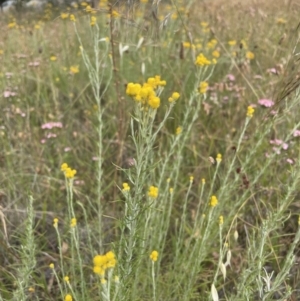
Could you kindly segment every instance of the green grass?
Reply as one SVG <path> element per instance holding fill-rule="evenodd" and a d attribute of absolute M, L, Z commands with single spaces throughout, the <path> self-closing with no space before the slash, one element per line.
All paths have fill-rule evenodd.
<path fill-rule="evenodd" d="M 1 16 L 0 25 L 3 30 L 0 42 L 0 107 L 0 220 L 0 300 L 194 300 L 298 300 L 300 295 L 298 261 L 300 240 L 298 192 L 300 178 L 299 165 L 299 131 L 298 22 L 299 9 L 294 2 L 275 4 L 271 0 L 258 5 L 246 0 L 242 4 L 220 0 L 212 2 L 186 1 L 155 4 L 138 3 L 129 8 L 121 5 L 109 8 L 103 0 L 93 14 L 86 12 L 84 7 L 57 9 L 48 5 L 40 12 L 18 12 Z M 165 81 L 147 90 L 152 96 L 143 103 L 129 88 L 133 82 L 142 85 L 155 76 Z M 203 67 L 194 63 L 201 52 L 210 62 Z M 75 177 L 60 168 L 63 162 L 77 171 Z M 267 108 L 257 102 L 262 99 L 274 100 L 274 106 Z M 60 12 L 74 14 L 76 21 L 61 18 Z M 160 98 L 160 105 L 157 109 L 150 106 L 154 96 Z M 168 100 L 174 91 L 180 94 L 179 99 L 172 102 Z M 153 251 L 158 251 L 157 261 L 149 258 Z M 210 88 L 201 90 L 202 82 L 207 82 Z M 90 26 L 92 16 L 97 18 L 95 25 Z M 249 114 L 249 105 L 255 109 L 254 114 Z"/>

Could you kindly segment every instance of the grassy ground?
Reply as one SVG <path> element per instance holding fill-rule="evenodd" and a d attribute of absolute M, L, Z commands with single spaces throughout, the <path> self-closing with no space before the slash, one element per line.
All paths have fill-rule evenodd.
<path fill-rule="evenodd" d="M 0 146 L 0 300 L 242 300 L 300 300 L 299 273 L 299 148 L 300 131 L 299 116 L 299 5 L 297 1 L 242 1 L 186 1 L 151 3 L 143 0 L 129 8 L 121 5 L 110 6 L 101 0 L 97 9 L 92 9 L 84 3 L 77 7 L 58 9 L 50 5 L 37 12 L 16 12 L 1 15 L 0 60 Z"/>

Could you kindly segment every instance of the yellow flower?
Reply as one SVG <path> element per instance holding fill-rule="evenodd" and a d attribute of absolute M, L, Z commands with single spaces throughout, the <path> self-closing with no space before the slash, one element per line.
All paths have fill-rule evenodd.
<path fill-rule="evenodd" d="M 49 266 L 50 269 L 54 269 L 54 264 L 52 262 Z"/>
<path fill-rule="evenodd" d="M 87 5 L 85 9 L 86 12 L 88 13 L 92 12 L 92 9 L 90 5 Z"/>
<path fill-rule="evenodd" d="M 51 61 L 56 61 L 57 59 L 57 57 L 55 55 L 51 55 L 50 58 Z"/>
<path fill-rule="evenodd" d="M 69 17 L 69 13 L 61 13 L 60 17 L 61 15 L 61 19 L 63 19 L 63 20 L 68 18 Z"/>
<path fill-rule="evenodd" d="M 194 177 L 192 176 L 190 176 L 190 183 L 193 183 L 194 179 Z"/>
<path fill-rule="evenodd" d="M 218 42 L 217 41 L 216 39 L 212 39 L 212 40 L 208 42 L 207 46 L 209 47 L 207 48 L 214 48 Z"/>
<path fill-rule="evenodd" d="M 121 15 L 115 10 L 113 10 L 111 14 L 112 17 L 115 18 L 119 17 Z"/>
<path fill-rule="evenodd" d="M 219 152 L 219 155 L 218 153 L 216 159 L 217 163 L 220 163 L 222 160 L 222 156 Z"/>
<path fill-rule="evenodd" d="M 191 48 L 191 43 L 189 42 L 183 42 L 182 45 L 184 48 Z"/>
<path fill-rule="evenodd" d="M 58 218 L 54 218 L 53 221 L 53 225 L 56 229 L 58 226 Z"/>
<path fill-rule="evenodd" d="M 130 185 L 129 187 L 128 183 L 123 183 L 123 185 L 122 183 L 123 187 L 122 191 L 125 192 L 130 191 Z"/>
<path fill-rule="evenodd" d="M 16 22 L 11 22 L 7 25 L 9 29 L 15 28 L 17 26 Z"/>
<path fill-rule="evenodd" d="M 205 94 L 207 91 L 208 87 L 208 83 L 206 82 L 201 82 L 199 87 L 199 91 L 201 94 Z"/>
<path fill-rule="evenodd" d="M 219 58 L 220 56 L 220 52 L 216 50 L 212 52 L 212 56 L 216 58 Z"/>
<path fill-rule="evenodd" d="M 236 40 L 231 40 L 227 42 L 229 43 L 228 44 L 231 46 L 235 46 L 236 44 Z"/>
<path fill-rule="evenodd" d="M 248 47 L 246 42 L 243 38 L 240 43 L 243 48 L 245 49 L 249 48 Z"/>
<path fill-rule="evenodd" d="M 169 102 L 173 102 L 179 99 L 180 95 L 178 92 L 173 92 L 172 96 L 168 99 Z"/>
<path fill-rule="evenodd" d="M 284 24 L 288 22 L 286 20 L 282 18 L 278 18 L 277 20 L 277 24 Z"/>
<path fill-rule="evenodd" d="M 203 53 L 200 53 L 197 57 L 195 63 L 196 65 L 201 66 L 210 65 L 211 63 L 211 61 L 206 58 Z"/>
<path fill-rule="evenodd" d="M 169 189 L 170 194 L 172 194 L 174 190 L 172 187 Z"/>
<path fill-rule="evenodd" d="M 64 299 L 64 301 L 72 301 L 73 300 L 71 295 L 69 294 L 67 294 Z"/>
<path fill-rule="evenodd" d="M 155 97 L 151 97 L 148 101 L 149 106 L 154 109 L 157 109 L 160 105 L 160 98 L 156 96 Z"/>
<path fill-rule="evenodd" d="M 208 23 L 206 22 L 202 22 L 200 23 L 203 28 L 206 28 L 208 25 Z"/>
<path fill-rule="evenodd" d="M 93 259 L 94 268 L 93 269 L 94 273 L 101 276 L 103 278 L 105 274 L 106 269 L 115 267 L 117 262 L 115 256 L 115 255 L 111 250 L 104 255 L 96 255 Z"/>
<path fill-rule="evenodd" d="M 66 171 L 68 167 L 68 164 L 67 163 L 63 163 L 61 166 L 61 171 Z"/>
<path fill-rule="evenodd" d="M 79 73 L 79 67 L 77 66 L 71 66 L 70 68 L 70 72 L 71 74 L 75 74 Z"/>
<path fill-rule="evenodd" d="M 77 172 L 75 169 L 72 169 L 68 167 L 64 172 L 66 178 L 69 179 L 73 179 Z"/>
<path fill-rule="evenodd" d="M 182 127 L 180 126 L 178 127 L 177 127 L 175 132 L 177 136 L 178 135 L 181 134 L 182 130 Z"/>
<path fill-rule="evenodd" d="M 248 106 L 247 111 L 247 112 L 246 116 L 250 118 L 252 118 L 255 111 L 253 107 L 252 106 Z"/>
<path fill-rule="evenodd" d="M 79 4 L 84 7 L 88 6 L 88 3 L 84 1 Z"/>
<path fill-rule="evenodd" d="M 70 20 L 74 22 L 76 22 L 76 18 L 75 18 L 74 14 L 71 14 L 70 16 Z"/>
<path fill-rule="evenodd" d="M 154 262 L 156 262 L 158 258 L 159 253 L 155 250 L 153 250 L 150 255 L 150 259 Z"/>
<path fill-rule="evenodd" d="M 203 186 L 206 182 L 205 178 L 202 178 L 202 181 L 201 179 Z"/>
<path fill-rule="evenodd" d="M 222 215 L 220 216 L 219 217 L 219 225 L 223 225 L 224 219 Z"/>
<path fill-rule="evenodd" d="M 70 223 L 70 227 L 72 228 L 76 227 L 77 223 L 77 219 L 76 218 L 72 218 Z"/>
<path fill-rule="evenodd" d="M 96 24 L 97 19 L 94 15 L 93 17 L 92 15 L 90 25 L 93 26 Z"/>
<path fill-rule="evenodd" d="M 210 206 L 213 207 L 214 207 L 218 204 L 218 200 L 216 196 L 213 195 L 211 198 L 210 202 Z"/>
<path fill-rule="evenodd" d="M 30 287 L 29 286 L 28 291 L 32 293 L 35 292 L 35 288 L 34 287 Z"/>
<path fill-rule="evenodd" d="M 69 278 L 70 277 L 66 276 L 65 275 L 64 280 L 66 283 L 69 283 Z"/>
<path fill-rule="evenodd" d="M 3 55 L 4 52 L 1 48 L 0 51 L 0 55 Z"/>
<path fill-rule="evenodd" d="M 255 56 L 253 52 L 249 51 L 247 51 L 246 54 L 246 58 L 250 60 L 254 59 Z"/>
<path fill-rule="evenodd" d="M 148 196 L 152 198 L 157 198 L 158 196 L 158 188 L 154 186 L 150 186 L 148 192 Z"/>
<path fill-rule="evenodd" d="M 141 90 L 141 85 L 139 84 L 129 83 L 127 84 L 126 93 L 129 97 L 130 96 L 134 97 L 139 94 Z"/>

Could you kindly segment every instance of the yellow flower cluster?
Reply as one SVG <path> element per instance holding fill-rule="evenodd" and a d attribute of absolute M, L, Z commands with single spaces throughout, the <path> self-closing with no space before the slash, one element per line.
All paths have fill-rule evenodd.
<path fill-rule="evenodd" d="M 71 295 L 69 294 L 67 294 L 64 299 L 64 301 L 72 301 L 73 300 Z"/>
<path fill-rule="evenodd" d="M 111 14 L 111 17 L 116 18 L 120 17 L 120 13 L 118 11 L 114 10 L 113 10 Z"/>
<path fill-rule="evenodd" d="M 224 221 L 224 219 L 222 215 L 220 216 L 219 217 L 219 225 L 223 225 Z"/>
<path fill-rule="evenodd" d="M 70 68 L 70 72 L 71 74 L 75 74 L 79 73 L 79 66 L 71 66 Z"/>
<path fill-rule="evenodd" d="M 182 133 L 182 127 L 180 126 L 178 127 L 177 127 L 175 132 L 177 136 L 178 135 Z"/>
<path fill-rule="evenodd" d="M 170 96 L 168 100 L 170 103 L 174 102 L 179 99 L 180 95 L 178 92 L 174 92 L 171 97 Z"/>
<path fill-rule="evenodd" d="M 214 50 L 212 53 L 212 56 L 216 58 L 219 58 L 220 56 L 220 52 L 218 50 Z"/>
<path fill-rule="evenodd" d="M 158 188 L 154 186 L 150 186 L 148 192 L 148 196 L 152 198 L 157 198 L 158 196 Z"/>
<path fill-rule="evenodd" d="M 214 207 L 218 204 L 218 200 L 216 196 L 213 195 L 211 198 L 210 202 L 210 206 L 213 207 Z"/>
<path fill-rule="evenodd" d="M 150 259 L 154 262 L 156 262 L 158 258 L 159 253 L 155 250 L 153 250 L 150 255 Z"/>
<path fill-rule="evenodd" d="M 63 19 L 63 20 L 68 18 L 69 17 L 69 13 L 61 13 L 60 17 L 61 15 L 61 19 Z"/>
<path fill-rule="evenodd" d="M 217 40 L 213 39 L 207 43 L 207 47 L 208 49 L 212 49 L 216 46 L 217 42 Z"/>
<path fill-rule="evenodd" d="M 105 271 L 110 268 L 114 268 L 116 265 L 117 261 L 115 257 L 115 255 L 111 250 L 104 255 L 96 255 L 93 259 L 94 268 L 93 269 L 94 273 L 101 276 L 104 279 Z"/>
<path fill-rule="evenodd" d="M 66 178 L 69 179 L 73 179 L 77 172 L 75 169 L 71 169 L 67 164 L 68 163 L 63 163 L 61 166 L 61 171 L 63 171 L 65 175 Z"/>
<path fill-rule="evenodd" d="M 199 86 L 199 91 L 201 94 L 205 94 L 207 91 L 208 87 L 208 83 L 206 82 L 201 82 Z"/>
<path fill-rule="evenodd" d="M 222 156 L 219 152 L 219 155 L 218 153 L 216 159 L 217 163 L 220 163 L 222 160 Z"/>
<path fill-rule="evenodd" d="M 72 13 L 70 16 L 70 20 L 74 22 L 76 22 L 76 19 L 74 15 Z"/>
<path fill-rule="evenodd" d="M 255 57 L 254 53 L 250 51 L 247 51 L 246 54 L 246 58 L 250 60 L 253 60 Z"/>
<path fill-rule="evenodd" d="M 70 227 L 72 228 L 76 227 L 77 223 L 77 219 L 76 218 L 72 218 L 70 223 Z"/>
<path fill-rule="evenodd" d="M 53 227 L 57 228 L 58 226 L 58 220 L 59 222 L 58 218 L 54 218 L 53 221 Z"/>
<path fill-rule="evenodd" d="M 130 185 L 129 187 L 128 183 L 124 183 L 122 184 L 123 188 L 122 191 L 125 192 L 130 191 Z"/>
<path fill-rule="evenodd" d="M 253 107 L 252 106 L 248 106 L 247 111 L 247 112 L 246 116 L 251 118 L 251 116 L 252 118 L 255 111 Z"/>
<path fill-rule="evenodd" d="M 6 26 L 10 29 L 15 28 L 17 27 L 17 23 L 15 22 L 11 22 Z"/>
<path fill-rule="evenodd" d="M 213 63 L 210 60 L 205 57 L 203 53 L 200 53 L 197 57 L 195 63 L 196 65 L 201 66 L 211 65 Z"/>
<path fill-rule="evenodd" d="M 232 40 L 228 41 L 228 44 L 231 46 L 235 46 L 237 42 L 235 41 L 237 40 Z"/>
<path fill-rule="evenodd" d="M 93 26 L 96 24 L 97 18 L 95 16 L 91 16 L 91 18 L 90 25 Z"/>
<path fill-rule="evenodd" d="M 141 103 L 144 106 L 148 106 L 152 108 L 153 109 L 157 109 L 160 105 L 160 99 L 156 94 L 156 90 L 158 87 L 165 86 L 167 81 L 161 80 L 160 76 L 154 76 L 156 77 L 152 77 L 148 78 L 147 82 L 142 85 L 141 85 L 137 83 L 130 83 L 127 85 L 126 94 L 131 97 L 137 102 Z"/>

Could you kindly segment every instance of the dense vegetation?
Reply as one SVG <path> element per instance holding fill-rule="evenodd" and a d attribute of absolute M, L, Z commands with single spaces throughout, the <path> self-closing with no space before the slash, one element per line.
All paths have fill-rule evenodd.
<path fill-rule="evenodd" d="M 299 273 L 299 184 L 300 180 L 299 61 L 299 6 L 296 1 L 209 1 L 146 1 L 110 4 L 101 0 L 95 9 L 85 2 L 57 8 L 48 2 L 43 8 L 19 10 L 1 14 L 0 61 L 0 207 L 0 300 L 131 300 L 300 300 Z"/>

